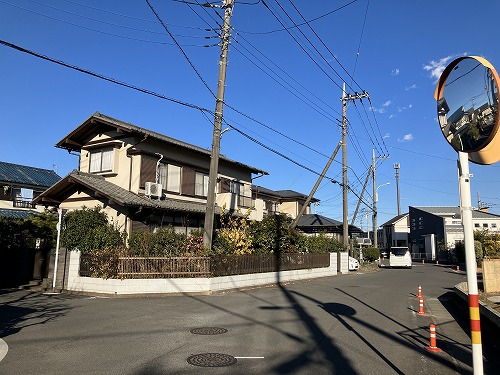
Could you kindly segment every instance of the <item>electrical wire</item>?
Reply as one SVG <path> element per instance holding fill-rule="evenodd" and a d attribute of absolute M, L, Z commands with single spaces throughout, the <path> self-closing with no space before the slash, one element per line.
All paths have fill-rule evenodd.
<path fill-rule="evenodd" d="M 255 32 L 240 30 L 239 31 L 246 34 L 261 35 L 271 34 L 273 33 L 285 31 L 293 29 L 304 25 L 306 23 L 301 23 L 288 28 L 284 28 L 270 31 L 262 32 Z M 325 14 L 319 16 L 307 21 L 308 22 L 310 23 L 318 20 L 334 13 L 358 1 L 359 0 L 354 0 L 350 2 Z"/>
<path fill-rule="evenodd" d="M 216 98 L 215 94 L 196 68 L 195 66 L 190 59 L 183 49 L 177 41 L 173 34 L 170 31 L 159 15 L 149 1 L 150 0 L 145 0 L 147 4 L 165 30 L 169 35 L 190 65 L 191 67 L 207 89 L 212 95 L 215 99 Z"/>
<path fill-rule="evenodd" d="M 167 100 L 180 105 L 195 109 L 215 115 L 214 111 L 189 103 L 160 94 L 150 90 L 146 89 L 102 75 L 80 67 L 66 63 L 36 52 L 27 49 L 0 39 L 0 44 L 16 50 L 57 64 L 80 72 L 112 83 L 138 91 L 162 99 Z"/>

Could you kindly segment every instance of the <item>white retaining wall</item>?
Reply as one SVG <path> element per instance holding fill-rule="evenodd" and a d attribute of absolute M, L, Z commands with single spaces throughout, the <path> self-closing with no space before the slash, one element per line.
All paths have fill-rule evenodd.
<path fill-rule="evenodd" d="M 80 252 L 73 251 L 69 253 L 69 268 L 66 289 L 77 292 L 120 295 L 135 294 L 161 294 L 184 293 L 205 293 L 263 285 L 296 280 L 302 280 L 337 275 L 337 270 L 343 274 L 348 272 L 348 253 L 340 253 L 340 262 L 337 261 L 337 253 L 330 253 L 330 267 L 310 269 L 285 271 L 206 278 L 183 278 L 161 279 L 108 279 L 85 277 L 79 276 Z M 338 269 L 339 265 L 343 267 Z"/>

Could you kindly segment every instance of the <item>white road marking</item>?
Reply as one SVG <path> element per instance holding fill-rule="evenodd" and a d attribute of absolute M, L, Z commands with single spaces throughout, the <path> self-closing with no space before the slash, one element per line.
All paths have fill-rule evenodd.
<path fill-rule="evenodd" d="M 257 357 L 259 356 L 255 357 L 239 357 L 235 356 L 234 358 L 239 359 L 263 359 L 266 357 Z"/>
<path fill-rule="evenodd" d="M 0 337 L 0 360 L 1 362 L 6 355 L 8 351 L 8 346 L 6 342 L 2 339 Z"/>

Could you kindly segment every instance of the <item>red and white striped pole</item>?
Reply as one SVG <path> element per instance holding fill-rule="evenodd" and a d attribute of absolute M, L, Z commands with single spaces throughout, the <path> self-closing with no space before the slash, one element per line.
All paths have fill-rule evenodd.
<path fill-rule="evenodd" d="M 442 350 L 436 346 L 436 329 L 435 324 L 431 323 L 430 324 L 430 345 L 427 347 L 424 348 L 427 350 L 433 352 L 442 352 Z"/>
<path fill-rule="evenodd" d="M 473 375 L 483 375 L 483 362 L 480 323 L 477 276 L 477 268 L 474 245 L 471 196 L 468 154 L 463 152 L 458 152 L 459 156 L 458 164 L 459 174 L 459 184 L 460 202 L 462 222 L 464 233 L 464 238 L 467 282 L 470 320 L 472 351 Z"/>
<path fill-rule="evenodd" d="M 424 308 L 424 301 L 423 297 L 420 297 L 419 300 L 419 310 L 417 314 L 420 315 L 425 315 Z"/>
<path fill-rule="evenodd" d="M 422 289 L 420 285 L 418 287 L 418 294 L 417 296 L 418 298 L 422 298 Z"/>

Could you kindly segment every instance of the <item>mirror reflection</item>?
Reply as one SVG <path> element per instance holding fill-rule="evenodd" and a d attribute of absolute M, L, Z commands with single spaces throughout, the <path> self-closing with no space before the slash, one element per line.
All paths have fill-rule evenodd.
<path fill-rule="evenodd" d="M 451 71 L 445 82 L 443 94 L 437 105 L 439 124 L 445 137 L 455 150 L 465 152 L 477 151 L 483 148 L 491 141 L 490 136 L 494 130 L 498 114 L 498 88 L 492 73 L 490 69 L 484 66 L 478 61 L 472 58 L 464 58 Z"/>

